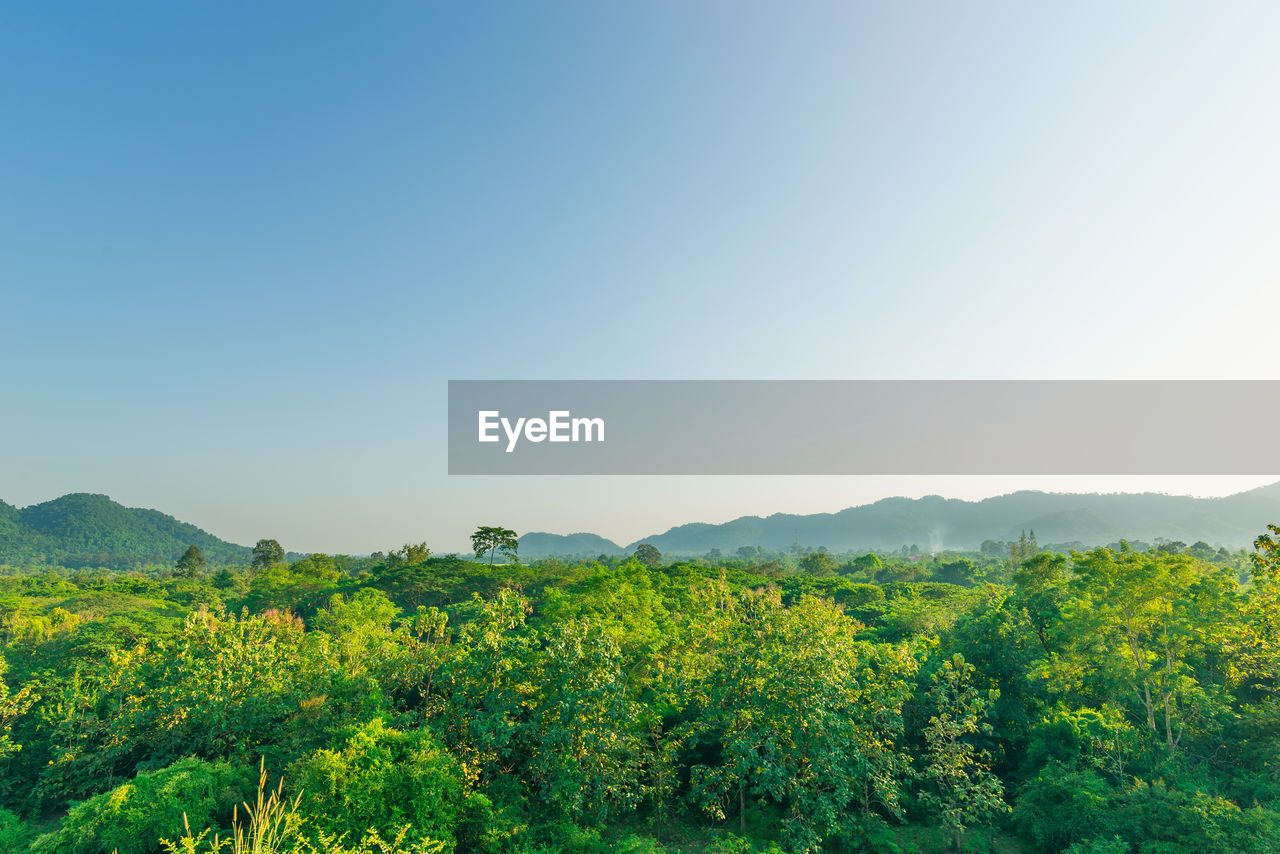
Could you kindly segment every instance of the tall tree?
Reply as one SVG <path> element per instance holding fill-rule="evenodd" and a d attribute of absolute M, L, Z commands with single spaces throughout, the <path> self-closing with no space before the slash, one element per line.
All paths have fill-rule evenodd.
<path fill-rule="evenodd" d="M 1251 687 L 1264 693 L 1273 693 L 1280 689 L 1280 526 L 1270 524 L 1268 533 L 1255 538 L 1251 572 L 1252 584 L 1246 603 L 1243 632 L 1234 645 L 1236 658 Z"/>
<path fill-rule="evenodd" d="M 207 570 L 207 562 L 198 546 L 193 543 L 175 564 L 174 576 L 184 578 L 190 578 L 201 572 Z"/>
<path fill-rule="evenodd" d="M 496 553 L 500 550 L 505 554 L 514 558 L 518 557 L 518 539 L 515 531 L 498 526 L 480 526 L 471 536 L 472 545 L 477 558 L 481 558 L 485 553 L 489 553 L 489 564 L 493 564 Z"/>
<path fill-rule="evenodd" d="M 1026 531 L 1021 532 L 1019 540 L 1011 545 L 1010 565 L 1014 571 L 1025 561 L 1035 556 L 1040 551 L 1033 528 L 1028 536 Z"/>
<path fill-rule="evenodd" d="M 648 543 L 638 545 L 634 553 L 634 557 L 642 564 L 651 568 L 655 568 L 661 565 L 662 556 L 659 550 L 654 546 Z"/>
<path fill-rule="evenodd" d="M 906 647 L 871 643 L 858 638 L 861 627 L 831 602 L 805 596 L 786 608 L 776 590 L 735 594 L 722 584 L 701 589 L 683 616 L 680 630 L 690 641 L 671 668 L 671 696 L 689 705 L 684 736 L 689 744 L 716 744 L 716 760 L 690 766 L 690 798 L 709 816 L 720 821 L 736 811 L 742 832 L 749 804 L 759 801 L 783 805 L 782 834 L 790 851 L 819 852 L 825 839 L 855 832 L 858 822 L 881 812 L 900 817 L 899 790 L 908 773 L 906 753 L 901 749 L 902 709 L 917 662 Z"/>
<path fill-rule="evenodd" d="M 1003 799 L 1003 788 L 999 779 L 990 771 L 985 758 L 966 738 L 977 733 L 991 733 L 992 727 L 987 721 L 992 705 L 999 696 L 999 691 L 980 692 L 971 685 L 972 668 L 959 653 L 941 663 L 942 667 L 931 676 L 934 686 L 931 696 L 936 713 L 930 719 L 924 733 L 927 746 L 924 777 L 931 787 L 923 794 L 923 800 L 937 811 L 943 825 L 951 833 L 953 846 L 959 850 L 965 828 L 974 822 L 986 820 L 1009 809 Z"/>
<path fill-rule="evenodd" d="M 1157 550 L 1141 553 L 1126 547 L 1117 552 L 1102 548 L 1075 557 L 1075 577 L 1069 585 L 1075 596 L 1062 607 L 1070 655 L 1059 658 L 1059 679 L 1075 678 L 1096 694 L 1134 704 L 1151 734 L 1161 741 L 1169 756 L 1174 757 L 1186 733 L 1208 709 L 1210 685 L 1201 679 L 1197 662 L 1225 638 L 1214 637 L 1209 628 L 1226 625 L 1234 582 L 1221 571 L 1196 562 L 1190 556 L 1168 554 Z"/>
<path fill-rule="evenodd" d="M 273 539 L 260 539 L 253 548 L 251 567 L 255 570 L 261 570 L 285 561 L 285 553 L 279 542 Z"/>

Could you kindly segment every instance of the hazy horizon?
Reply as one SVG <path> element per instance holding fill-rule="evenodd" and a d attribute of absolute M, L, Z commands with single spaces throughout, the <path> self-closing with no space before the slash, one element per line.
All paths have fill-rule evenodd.
<path fill-rule="evenodd" d="M 1051 478 L 998 478 L 1010 482 L 1007 488 L 992 492 L 980 487 L 975 478 L 952 476 L 944 477 L 846 478 L 852 480 L 928 481 L 935 483 L 952 480 L 950 493 L 919 489 L 908 492 L 888 492 L 837 506 L 819 507 L 807 504 L 788 509 L 737 512 L 721 517 L 703 517 L 675 518 L 665 510 L 654 516 L 667 520 L 646 528 L 638 521 L 624 535 L 616 536 L 610 531 L 584 526 L 554 530 L 543 527 L 516 527 L 517 534 L 546 533 L 565 535 L 579 533 L 598 534 L 624 547 L 645 537 L 660 534 L 674 527 L 690 523 L 719 524 L 747 516 L 767 517 L 779 513 L 798 515 L 832 513 L 889 498 L 920 498 L 936 494 L 947 499 L 975 501 L 1026 490 L 1054 493 L 1090 493 L 1113 494 L 1155 493 L 1206 498 L 1236 494 L 1280 482 L 1280 475 L 1255 477 L 1241 476 L 1219 477 L 1151 477 L 1099 478 L 1086 476 Z M 130 508 L 158 510 L 231 543 L 250 546 L 260 538 L 277 538 L 288 551 L 304 553 L 319 552 L 335 554 L 365 555 L 425 540 L 436 553 L 465 552 L 469 550 L 468 535 L 474 526 L 493 523 L 509 524 L 509 520 L 477 519 L 469 529 L 448 532 L 442 540 L 411 532 L 370 547 L 344 548 L 317 548 L 292 536 L 297 532 L 275 530 L 262 519 L 255 519 L 253 531 L 246 528 L 240 535 L 222 530 L 202 518 L 188 517 L 170 507 L 126 500 L 109 492 L 101 492 L 113 500 Z M 69 493 L 65 492 L 37 500 L 17 501 L 2 495 L 0 499 L 20 508 L 55 499 Z M 809 482 L 811 478 L 724 478 L 720 480 L 795 481 Z M 1128 487 L 1110 488 L 1101 485 L 1121 486 L 1117 481 L 1130 482 Z M 716 480 L 712 478 L 682 478 L 686 480 Z M 1084 486 L 1085 482 L 1099 484 L 1096 488 Z M 1055 486 L 1034 486 L 1035 481 Z M 91 490 L 71 490 L 68 492 L 95 492 Z"/>

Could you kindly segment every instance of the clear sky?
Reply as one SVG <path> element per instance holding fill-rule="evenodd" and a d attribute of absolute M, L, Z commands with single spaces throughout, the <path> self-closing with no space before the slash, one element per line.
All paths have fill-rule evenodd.
<path fill-rule="evenodd" d="M 461 549 L 477 523 L 562 532 L 591 530 L 624 542 L 684 521 L 721 521 L 746 513 L 827 511 L 893 494 L 975 497 L 1026 487 L 1224 494 L 1277 478 L 449 478 L 444 471 L 447 379 L 774 378 L 1280 378 L 1280 125 L 1277 3 L 736 3 L 19 3 L 0 9 L 0 498 L 22 506 L 72 491 L 104 492 L 131 506 L 154 506 L 240 543 L 273 536 L 290 549 L 365 552 L 423 539 L 439 550 Z"/>

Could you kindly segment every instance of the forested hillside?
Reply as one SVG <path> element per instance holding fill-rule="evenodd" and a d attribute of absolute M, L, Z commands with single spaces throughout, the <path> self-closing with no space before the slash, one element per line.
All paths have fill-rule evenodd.
<path fill-rule="evenodd" d="M 248 548 L 223 541 L 192 525 L 155 510 L 127 508 L 104 495 L 74 493 L 46 502 L 18 509 L 0 500 L 0 565 L 56 564 L 75 567 L 137 568 L 150 564 L 170 564 L 192 544 L 199 546 L 207 560 L 219 565 L 245 563 L 249 554 Z"/>
<path fill-rule="evenodd" d="M 1272 528 L 1249 553 L 1213 549 L 1202 543 L 1050 553 L 1022 536 L 1004 554 L 742 553 L 671 563 L 650 545 L 624 560 L 493 564 L 432 555 L 423 544 L 356 561 L 320 555 L 283 562 L 273 542 L 259 543 L 253 567 L 122 573 L 64 568 L 0 578 L 0 806 L 0 851 L 141 854 L 164 852 L 448 852 L 661 852 L 980 851 L 1091 854 L 1262 854 L 1280 849 L 1280 529 Z"/>
<path fill-rule="evenodd" d="M 650 542 L 667 554 L 701 554 L 714 547 L 728 553 L 742 546 L 760 546 L 772 550 L 787 548 L 794 543 L 837 550 L 858 549 L 890 549 L 913 543 L 926 550 L 975 549 L 985 540 L 1011 540 L 1027 529 L 1036 531 L 1042 543 L 1077 543 L 1087 546 L 1107 545 L 1124 539 L 1154 542 L 1159 538 L 1189 542 L 1201 540 L 1235 549 L 1250 542 L 1263 525 L 1280 517 L 1280 482 L 1220 499 L 1156 494 L 1065 494 L 1023 491 L 973 502 L 932 496 L 919 499 L 891 498 L 829 514 L 796 515 L 778 514 L 767 517 L 744 517 L 720 525 L 686 524 L 636 542 Z"/>
<path fill-rule="evenodd" d="M 623 553 L 623 548 L 613 541 L 595 534 L 581 533 L 561 535 L 539 532 L 532 532 L 519 537 L 520 552 L 529 558 L 542 558 L 556 556 L 566 557 L 577 556 L 619 555 Z"/>

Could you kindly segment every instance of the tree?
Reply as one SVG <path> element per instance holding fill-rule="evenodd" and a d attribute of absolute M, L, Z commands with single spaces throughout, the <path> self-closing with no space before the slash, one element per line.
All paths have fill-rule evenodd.
<path fill-rule="evenodd" d="M 1053 652 L 1052 634 L 1060 621 L 1062 605 L 1066 596 L 1067 558 L 1061 554 L 1041 553 L 1022 563 L 1013 576 L 1018 603 L 1024 608 L 1031 626 L 1044 652 L 1049 653 Z"/>
<path fill-rule="evenodd" d="M 993 728 L 986 720 L 999 696 L 999 691 L 980 692 L 970 684 L 974 668 L 956 653 L 932 676 L 934 687 L 931 696 L 936 712 L 925 728 L 926 758 L 924 777 L 930 786 L 921 799 L 936 810 L 945 828 L 951 833 L 954 847 L 959 850 L 965 827 L 1009 809 L 1004 801 L 1002 783 L 989 769 L 985 758 L 965 737 L 978 733 L 990 734 Z"/>
<path fill-rule="evenodd" d="M 823 577 L 833 575 L 838 562 L 824 547 L 818 550 L 811 552 L 799 561 L 800 568 L 810 575 Z"/>
<path fill-rule="evenodd" d="M 388 571 L 394 571 L 403 568 L 408 568 L 418 566 L 426 562 L 430 557 L 431 551 L 425 542 L 417 544 L 406 544 L 400 549 L 391 551 L 386 555 L 385 566 Z"/>
<path fill-rule="evenodd" d="M 193 543 L 175 565 L 174 576 L 182 578 L 190 578 L 208 569 L 207 562 L 198 546 Z"/>
<path fill-rule="evenodd" d="M 1245 604 L 1245 619 L 1242 636 L 1236 642 L 1236 656 L 1253 689 L 1269 693 L 1275 692 L 1280 684 L 1280 526 L 1269 524 L 1268 532 L 1255 539 L 1251 570 L 1252 586 Z"/>
<path fill-rule="evenodd" d="M 1025 561 L 1040 553 L 1034 530 L 1028 535 L 1026 531 L 1022 532 L 1018 541 L 1010 545 L 1010 566 L 1015 570 Z"/>
<path fill-rule="evenodd" d="M 317 553 L 291 564 L 276 563 L 257 573 L 252 579 L 244 602 L 253 610 L 272 608 L 289 609 L 304 616 L 309 615 L 329 601 L 342 575 L 331 556 Z"/>
<path fill-rule="evenodd" d="M 472 545 L 477 558 L 481 558 L 487 552 L 490 557 L 489 562 L 492 566 L 497 551 L 501 550 L 504 554 L 514 558 L 518 557 L 518 539 L 515 531 L 497 526 L 480 526 L 471 536 Z"/>
<path fill-rule="evenodd" d="M 853 559 L 840 570 L 841 574 L 855 575 L 868 581 L 874 580 L 876 573 L 883 568 L 883 563 L 879 557 L 872 552 Z"/>
<path fill-rule="evenodd" d="M 856 833 L 858 824 L 882 813 L 901 818 L 900 789 L 908 774 L 908 756 L 902 748 L 902 710 L 917 663 L 907 647 L 871 643 L 859 638 L 860 626 L 833 603 L 805 595 L 785 607 L 777 590 L 732 592 L 722 584 L 701 589 L 676 630 L 690 640 L 671 666 L 670 696 L 686 704 L 687 723 L 680 727 L 688 745 L 715 745 L 715 750 L 704 753 L 689 768 L 690 797 L 706 815 L 721 822 L 736 811 L 740 833 L 745 831 L 748 804 L 772 802 L 784 808 L 779 826 L 788 850 L 808 854 L 822 850 L 824 840 Z"/>
<path fill-rule="evenodd" d="M 1216 550 L 1206 542 L 1202 541 L 1197 541 L 1186 550 L 1198 559 L 1206 561 L 1211 560 L 1216 554 Z"/>
<path fill-rule="evenodd" d="M 253 548 L 251 567 L 255 570 L 260 570 L 285 561 L 285 553 L 279 542 L 273 539 L 260 539 Z"/>
<path fill-rule="evenodd" d="M 938 564 L 934 571 L 934 578 L 938 581 L 956 585 L 971 586 L 979 576 L 977 568 L 971 561 L 965 558 L 959 559 Z"/>
<path fill-rule="evenodd" d="M 640 563 L 651 568 L 658 568 L 661 564 L 662 556 L 659 550 L 654 546 L 647 543 L 638 545 L 633 555 Z"/>
<path fill-rule="evenodd" d="M 1226 626 L 1234 583 L 1221 569 L 1196 563 L 1192 557 L 1159 551 L 1137 552 L 1126 546 L 1118 553 L 1104 548 L 1073 556 L 1075 577 L 1068 585 L 1073 597 L 1062 606 L 1069 654 L 1057 659 L 1056 678 L 1078 681 L 1095 694 L 1134 704 L 1151 734 L 1163 742 L 1170 758 L 1174 757 L 1187 730 L 1206 722 L 1213 689 L 1200 662 L 1226 639 L 1214 636 L 1213 626 Z"/>
<path fill-rule="evenodd" d="M 16 693 L 10 694 L 3 675 L 7 667 L 4 657 L 0 657 L 0 760 L 19 751 L 21 746 L 13 742 L 10 736 L 10 723 L 25 713 L 36 700 L 28 687 L 21 688 Z"/>
<path fill-rule="evenodd" d="M 530 681 L 537 692 L 528 704 L 531 711 L 526 739 L 537 747 L 530 754 L 530 776 L 544 802 L 556 806 L 574 820 L 602 821 L 609 815 L 633 810 L 643 794 L 646 731 L 644 710 L 633 692 L 627 690 L 630 671 L 617 635 L 601 620 L 571 618 L 556 622 L 543 635 L 543 648 L 531 660 Z"/>
<path fill-rule="evenodd" d="M 1280 526 L 1273 524 L 1268 524 L 1269 533 L 1261 535 L 1255 539 L 1254 545 L 1255 551 L 1251 559 L 1257 571 L 1255 577 L 1273 579 L 1280 578 Z"/>

